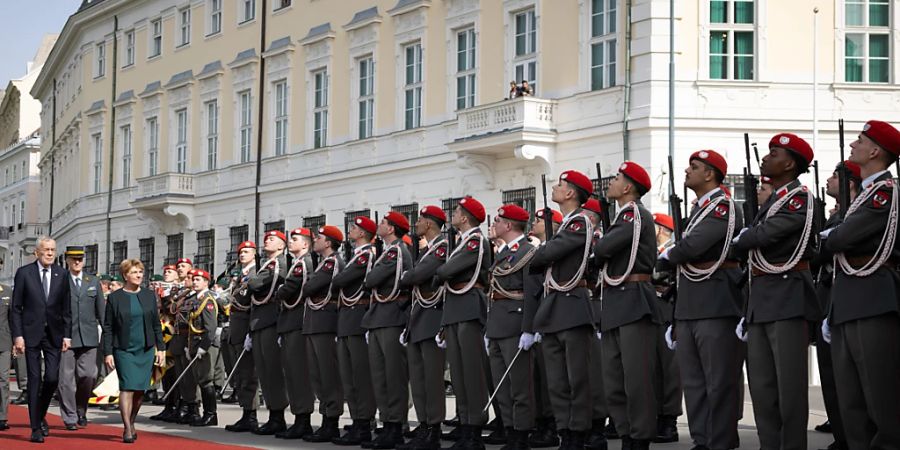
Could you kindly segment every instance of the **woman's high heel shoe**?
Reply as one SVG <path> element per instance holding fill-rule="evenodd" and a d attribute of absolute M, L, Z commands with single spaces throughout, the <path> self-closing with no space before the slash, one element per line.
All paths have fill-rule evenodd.
<path fill-rule="evenodd" d="M 123 431 L 123 443 L 125 443 L 130 444 L 135 442 L 135 436 L 133 433 L 129 435 L 126 430 L 124 433 Z"/>

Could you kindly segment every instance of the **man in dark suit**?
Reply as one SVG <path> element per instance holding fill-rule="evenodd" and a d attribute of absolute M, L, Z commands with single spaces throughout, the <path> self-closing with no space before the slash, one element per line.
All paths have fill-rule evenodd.
<path fill-rule="evenodd" d="M 60 353 L 68 350 L 71 344 L 71 318 L 70 289 L 66 270 L 53 263 L 56 256 L 56 242 L 47 236 L 38 240 L 35 254 L 37 261 L 19 268 L 15 273 L 11 321 L 11 329 L 14 340 L 14 354 L 25 353 L 28 369 L 28 401 L 32 442 L 42 443 L 49 432 L 44 418 L 58 384 Z M 45 369 L 42 378 L 40 359 L 43 354 Z"/>

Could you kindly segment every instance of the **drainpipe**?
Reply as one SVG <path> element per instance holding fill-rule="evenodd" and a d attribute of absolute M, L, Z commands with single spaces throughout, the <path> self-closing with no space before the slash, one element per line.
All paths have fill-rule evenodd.
<path fill-rule="evenodd" d="M 257 150 L 256 161 L 256 173 L 255 188 L 254 211 L 254 241 L 261 245 L 259 241 L 260 233 L 260 214 L 261 196 L 260 192 L 263 148 L 264 135 L 263 130 L 264 117 L 265 65 L 265 59 L 264 55 L 265 49 L 266 35 L 267 4 L 266 0 L 261 0 L 262 13 L 260 15 L 260 52 L 259 75 L 258 100 Z"/>
<path fill-rule="evenodd" d="M 51 112 L 51 132 L 50 141 L 51 145 L 50 156 L 50 181 L 49 202 L 48 225 L 47 235 L 52 237 L 53 215 L 54 192 L 55 180 L 54 172 L 55 168 L 56 122 L 56 116 L 57 112 L 56 107 L 56 101 L 57 81 L 54 77 L 53 82 L 51 105 L 52 103 Z"/>
<path fill-rule="evenodd" d="M 630 112 L 631 82 L 631 30 L 632 26 L 631 15 L 631 0 L 626 0 L 626 7 L 625 36 L 625 69 L 624 92 L 623 129 L 622 133 L 623 139 L 623 156 L 624 160 L 630 160 L 630 132 L 629 128 Z"/>
<path fill-rule="evenodd" d="M 105 259 L 108 273 L 111 261 L 111 213 L 113 200 L 113 196 L 115 149 L 115 126 L 116 110 L 115 106 L 117 83 L 117 45 L 118 17 L 114 16 L 113 42 L 112 53 L 111 87 L 110 110 L 110 132 L 109 163 L 108 195 L 107 201 L 106 220 Z"/>

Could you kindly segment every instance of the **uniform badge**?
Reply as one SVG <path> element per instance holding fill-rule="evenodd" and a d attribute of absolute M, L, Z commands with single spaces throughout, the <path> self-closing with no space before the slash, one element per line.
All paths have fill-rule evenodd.
<path fill-rule="evenodd" d="M 570 231 L 578 232 L 579 231 L 583 228 L 582 224 L 578 221 L 574 221 L 566 228 Z"/>
<path fill-rule="evenodd" d="M 208 302 L 206 305 L 206 309 L 209 311 L 214 311 L 215 307 L 215 306 L 212 302 Z"/>
<path fill-rule="evenodd" d="M 325 262 L 324 266 L 323 266 L 325 270 L 332 270 L 334 267 L 334 262 L 333 260 L 329 260 Z"/>
<path fill-rule="evenodd" d="M 872 200 L 874 208 L 879 209 L 883 207 L 887 204 L 889 198 L 888 194 L 884 191 L 877 191 L 873 196 Z"/>
<path fill-rule="evenodd" d="M 790 138 L 787 136 L 783 136 L 779 138 L 779 143 L 782 145 L 786 145 L 790 143 Z"/>
<path fill-rule="evenodd" d="M 805 199 L 799 196 L 793 196 L 788 202 L 788 207 L 790 211 L 797 211 L 805 205 Z"/>
<path fill-rule="evenodd" d="M 363 254 L 359 256 L 356 261 L 358 265 L 363 265 L 367 264 L 368 260 L 368 255 L 364 254 Z"/>
<path fill-rule="evenodd" d="M 510 250 L 514 252 L 518 250 L 519 246 L 519 243 L 517 242 L 510 246 Z"/>
<path fill-rule="evenodd" d="M 478 249 L 479 247 L 479 241 L 477 240 L 469 240 L 467 244 L 467 249 L 473 251 Z"/>
<path fill-rule="evenodd" d="M 296 276 L 301 276 L 303 272 L 303 267 L 302 265 L 298 265 L 294 268 L 293 273 L 293 275 Z"/>
<path fill-rule="evenodd" d="M 623 219 L 627 222 L 632 223 L 634 220 L 634 214 L 632 211 L 628 211 L 623 213 Z"/>
<path fill-rule="evenodd" d="M 715 216 L 718 217 L 722 218 L 727 217 L 728 211 L 728 207 L 725 205 L 721 204 L 715 207 Z"/>
<path fill-rule="evenodd" d="M 440 259 L 444 259 L 446 255 L 446 249 L 442 246 L 441 246 L 436 249 L 434 253 L 436 257 Z"/>
<path fill-rule="evenodd" d="M 395 249 L 391 249 L 393 250 L 388 251 L 386 257 L 390 260 L 396 259 L 397 255 L 397 250 Z"/>

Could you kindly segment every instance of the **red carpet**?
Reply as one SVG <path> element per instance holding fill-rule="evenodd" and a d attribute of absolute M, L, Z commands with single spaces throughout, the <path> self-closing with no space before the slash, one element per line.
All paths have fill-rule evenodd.
<path fill-rule="evenodd" d="M 26 407 L 10 405 L 8 421 L 11 429 L 0 432 L 0 450 L 35 449 L 60 450 L 150 449 L 161 450 L 185 449 L 196 450 L 215 450 L 250 449 L 248 447 L 218 444 L 213 442 L 189 439 L 138 430 L 139 440 L 131 445 L 122 443 L 122 427 L 91 423 L 87 428 L 76 431 L 66 431 L 59 416 L 51 414 L 46 415 L 50 428 L 50 436 L 46 437 L 44 444 L 35 444 L 30 442 L 30 428 L 28 424 L 28 413 Z"/>

